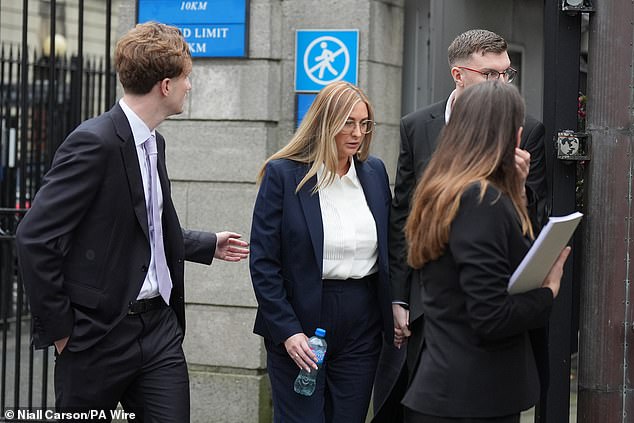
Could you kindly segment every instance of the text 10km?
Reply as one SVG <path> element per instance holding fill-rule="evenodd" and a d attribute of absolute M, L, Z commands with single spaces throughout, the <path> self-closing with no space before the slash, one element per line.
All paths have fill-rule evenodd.
<path fill-rule="evenodd" d="M 199 10 L 207 10 L 207 1 L 182 1 L 181 4 L 180 10 L 194 11 Z"/>

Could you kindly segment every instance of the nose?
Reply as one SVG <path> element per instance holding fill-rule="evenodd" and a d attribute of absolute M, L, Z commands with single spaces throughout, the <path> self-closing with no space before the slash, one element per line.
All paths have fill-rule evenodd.
<path fill-rule="evenodd" d="M 361 128 L 361 124 L 360 122 L 356 122 L 353 129 L 352 134 L 353 135 L 357 137 L 359 137 L 362 135 Z"/>

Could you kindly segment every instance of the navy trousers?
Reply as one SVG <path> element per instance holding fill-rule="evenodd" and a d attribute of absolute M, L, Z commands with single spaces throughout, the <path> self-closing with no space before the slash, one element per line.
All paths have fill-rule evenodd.
<path fill-rule="evenodd" d="M 271 381 L 275 423 L 364 423 L 367 414 L 376 368 L 381 347 L 381 333 L 380 312 L 375 289 L 377 281 L 375 276 L 369 276 L 360 280 L 325 280 L 322 295 L 322 305 L 320 326 L 326 330 L 327 350 L 323 366 L 317 377 L 317 386 L 313 396 L 307 397 L 294 393 L 293 384 L 300 370 L 289 356 L 283 344 L 275 345 L 266 339 L 268 374 Z"/>

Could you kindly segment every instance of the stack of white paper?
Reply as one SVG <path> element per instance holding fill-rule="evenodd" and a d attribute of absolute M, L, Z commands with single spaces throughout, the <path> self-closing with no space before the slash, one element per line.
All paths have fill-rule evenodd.
<path fill-rule="evenodd" d="M 532 289 L 539 288 L 559 255 L 570 239 L 583 215 L 582 213 L 576 212 L 566 216 L 556 217 L 550 217 L 548 222 L 544 227 L 520 264 L 511 277 L 508 288 L 510 294 L 522 293 Z"/>

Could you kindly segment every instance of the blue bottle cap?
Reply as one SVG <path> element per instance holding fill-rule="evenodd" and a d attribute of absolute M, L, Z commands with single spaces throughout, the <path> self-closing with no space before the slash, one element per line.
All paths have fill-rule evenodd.
<path fill-rule="evenodd" d="M 321 328 L 317 328 L 315 331 L 315 335 L 319 337 L 324 338 L 326 334 L 326 330 Z"/>

